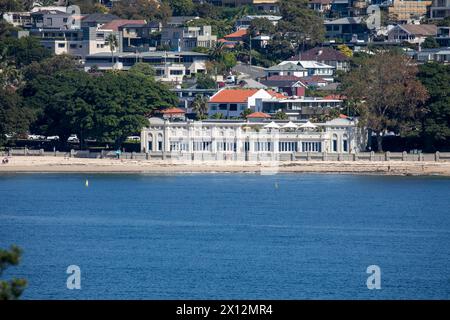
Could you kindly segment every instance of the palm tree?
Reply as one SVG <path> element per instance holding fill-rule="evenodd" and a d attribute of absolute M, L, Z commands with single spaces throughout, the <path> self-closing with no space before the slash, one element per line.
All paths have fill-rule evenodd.
<path fill-rule="evenodd" d="M 196 113 L 197 117 L 199 120 L 207 118 L 208 108 L 208 97 L 197 94 L 194 99 L 191 105 L 192 110 Z"/>
<path fill-rule="evenodd" d="M 111 33 L 111 34 L 108 35 L 105 40 L 106 42 L 109 46 L 111 52 L 112 58 L 113 68 L 114 70 L 115 61 L 114 56 L 114 52 L 119 45 L 116 35 Z"/>
<path fill-rule="evenodd" d="M 222 61 L 225 49 L 225 46 L 223 42 L 216 42 L 214 46 L 209 50 L 209 55 L 212 59 L 213 60 L 218 61 Z"/>

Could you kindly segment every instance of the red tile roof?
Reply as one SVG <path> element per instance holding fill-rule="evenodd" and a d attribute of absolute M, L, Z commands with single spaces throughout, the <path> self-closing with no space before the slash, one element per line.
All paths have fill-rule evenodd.
<path fill-rule="evenodd" d="M 160 113 L 168 115 L 175 114 L 185 114 L 186 112 L 180 108 L 172 107 L 173 108 L 169 108 L 162 110 L 159 111 Z"/>
<path fill-rule="evenodd" d="M 225 36 L 224 37 L 225 39 L 230 38 L 239 38 L 243 37 L 247 34 L 247 30 L 245 29 L 240 29 L 237 31 L 232 33 Z"/>
<path fill-rule="evenodd" d="M 260 89 L 224 89 L 213 95 L 209 101 L 211 103 L 247 103 L 249 98 L 255 94 Z"/>
<path fill-rule="evenodd" d="M 247 116 L 247 118 L 270 118 L 272 117 L 268 114 L 261 112 L 254 112 Z"/>
<path fill-rule="evenodd" d="M 132 24 L 145 25 L 147 21 L 143 20 L 133 20 L 121 19 L 117 19 L 103 25 L 100 29 L 105 30 L 109 30 L 118 31 L 118 28 L 124 25 L 128 24 Z"/>
<path fill-rule="evenodd" d="M 267 90 L 268 93 L 274 97 L 279 99 L 283 99 L 287 97 L 283 94 L 272 90 Z"/>

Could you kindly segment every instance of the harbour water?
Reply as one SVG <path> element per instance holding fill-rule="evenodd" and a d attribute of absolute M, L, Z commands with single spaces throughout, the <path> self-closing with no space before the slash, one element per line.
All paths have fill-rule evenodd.
<path fill-rule="evenodd" d="M 22 298 L 27 299 L 450 299 L 450 179 L 441 177 L 409 177 L 345 175 L 299 174 L 265 176 L 250 174 L 196 174 L 186 175 L 101 174 L 4 174 L 0 176 L 0 247 L 5 248 L 17 243 L 25 252 L 20 267 L 10 267 L 3 277 L 25 277 L 29 284 Z M 81 270 L 81 290 L 69 290 L 66 286 L 68 265 L 78 265 Z M 366 268 L 375 264 L 381 269 L 381 290 L 368 290 Z"/>

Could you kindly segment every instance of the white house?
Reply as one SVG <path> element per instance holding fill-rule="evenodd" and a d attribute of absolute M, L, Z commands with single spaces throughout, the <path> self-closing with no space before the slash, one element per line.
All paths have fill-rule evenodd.
<path fill-rule="evenodd" d="M 307 74 L 304 76 L 319 76 L 326 80 L 330 82 L 334 81 L 333 74 L 334 76 L 335 67 L 317 61 L 309 60 L 299 60 L 297 61 L 284 61 L 279 64 L 282 65 L 291 64 L 293 63 L 301 67 L 307 71 Z"/>
<path fill-rule="evenodd" d="M 257 111 L 255 108 L 257 99 L 269 99 L 273 97 L 285 97 L 281 94 L 273 91 L 262 89 L 244 89 L 240 88 L 226 89 L 226 88 L 219 91 L 211 97 L 208 103 L 208 114 L 212 116 L 220 112 L 226 118 L 235 117 L 239 117 L 245 109 L 250 109 L 253 111 Z"/>
<path fill-rule="evenodd" d="M 286 61 L 279 64 L 266 69 L 265 71 L 266 75 L 266 77 L 277 76 L 289 76 L 304 77 L 308 75 L 308 71 L 302 66 L 294 62 Z"/>
<path fill-rule="evenodd" d="M 397 25 L 388 32 L 388 40 L 391 42 L 398 42 L 421 43 L 428 37 L 435 37 L 437 34 L 437 26 L 430 24 L 405 24 L 401 25 Z"/>

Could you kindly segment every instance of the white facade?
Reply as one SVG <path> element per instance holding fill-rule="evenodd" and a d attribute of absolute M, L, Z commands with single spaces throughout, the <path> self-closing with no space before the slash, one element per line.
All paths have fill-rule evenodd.
<path fill-rule="evenodd" d="M 297 60 L 299 61 L 284 61 L 280 63 L 280 65 L 284 65 L 290 63 L 294 63 L 302 67 L 307 70 L 307 74 L 308 76 L 312 76 L 314 75 L 319 76 L 326 80 L 331 82 L 334 81 L 333 74 L 334 76 L 335 67 L 319 62 L 311 60 L 312 61 L 301 60 Z"/>
<path fill-rule="evenodd" d="M 232 91 L 226 91 L 230 89 L 222 89 L 210 98 L 210 100 L 208 103 L 208 115 L 211 116 L 215 115 L 217 113 L 221 113 L 225 117 L 239 117 L 245 109 L 250 109 L 253 111 L 261 111 L 256 109 L 257 101 L 259 100 L 268 99 L 272 98 L 272 95 L 264 89 L 260 89 L 251 95 L 245 98 L 241 101 L 234 101 L 231 96 L 233 95 Z M 216 97 L 224 94 L 224 93 L 230 96 L 230 101 L 225 101 L 228 99 L 220 99 L 220 101 L 216 101 Z"/>
<path fill-rule="evenodd" d="M 360 136 L 356 121 L 344 119 L 336 119 L 325 123 L 313 124 L 316 128 L 302 129 L 300 121 L 296 125 L 300 128 L 294 129 L 263 129 L 270 122 L 220 121 L 203 121 L 172 122 L 158 118 L 150 118 L 148 127 L 144 128 L 141 133 L 141 151 L 153 154 L 176 156 L 187 156 L 187 159 L 191 159 L 197 154 L 209 155 L 214 159 L 225 159 L 221 155 L 227 155 L 227 159 L 243 160 L 254 154 L 291 155 L 298 152 L 321 153 L 352 153 L 360 151 Z M 285 121 L 277 123 L 281 126 L 287 122 Z"/>

